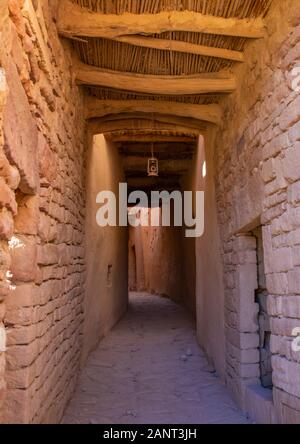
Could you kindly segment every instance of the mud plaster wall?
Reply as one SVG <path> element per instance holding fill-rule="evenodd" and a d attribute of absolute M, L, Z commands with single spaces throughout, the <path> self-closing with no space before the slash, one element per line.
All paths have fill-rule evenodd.
<path fill-rule="evenodd" d="M 35 13 L 32 1 L 0 0 L 0 233 L 1 281 L 0 306 L 0 399 L 3 403 L 2 422 L 33 423 L 60 421 L 65 406 L 73 391 L 79 366 L 82 337 L 84 277 L 85 272 L 83 243 L 85 202 L 84 183 L 84 164 L 85 135 L 82 98 L 73 80 L 70 46 L 63 47 L 57 35 L 54 20 L 56 2 L 33 2 L 40 7 Z"/>
<path fill-rule="evenodd" d="M 182 301 L 184 296 L 183 291 L 183 263 L 182 248 L 181 227 L 130 227 L 129 232 L 129 258 L 130 263 L 129 274 L 129 289 L 137 291 L 145 291 L 169 297 L 175 301 Z"/>
<path fill-rule="evenodd" d="M 194 240 L 194 246 L 195 252 L 193 257 L 191 250 L 191 244 L 186 243 L 186 252 L 185 256 L 191 258 L 195 257 L 195 268 L 196 272 L 195 281 L 197 332 L 198 340 L 220 376 L 224 377 L 225 357 L 224 326 L 224 314 L 222 309 L 224 301 L 223 276 L 220 254 L 220 239 L 217 221 L 216 205 L 215 201 L 213 143 L 213 131 L 209 131 L 199 138 L 197 152 L 190 170 L 184 180 L 183 185 L 184 190 L 200 191 L 204 192 L 204 235 Z M 186 281 L 194 280 L 192 268 L 186 267 Z M 207 167 L 204 169 L 204 162 Z"/>
<path fill-rule="evenodd" d="M 144 258 L 142 231 L 141 227 L 129 227 L 128 257 L 129 264 L 128 283 L 129 287 L 129 291 L 134 291 L 141 292 L 146 291 L 145 275 Z"/>
<path fill-rule="evenodd" d="M 188 309 L 191 313 L 196 314 L 196 253 L 195 249 L 196 247 L 196 243 L 194 238 L 187 238 L 183 229 L 181 233 L 182 237 L 182 265 L 181 272 L 183 283 L 182 300 L 184 304 Z"/>
<path fill-rule="evenodd" d="M 99 192 L 108 190 L 114 192 L 118 196 L 119 183 L 124 182 L 123 172 L 119 155 L 115 146 L 107 141 L 102 134 L 94 137 L 88 157 L 87 166 L 87 187 L 86 230 L 86 260 L 87 270 L 84 329 L 84 341 L 82 361 L 84 362 L 88 354 L 108 332 L 126 311 L 128 299 L 128 235 L 127 228 L 121 227 L 98 227 L 96 220 L 96 214 L 100 206 L 96 202 L 96 198 Z"/>
<path fill-rule="evenodd" d="M 300 354 L 293 351 L 291 346 L 293 329 L 300 326 L 300 108 L 300 93 L 292 88 L 292 67 L 300 65 L 300 13 L 299 2 L 291 1 L 275 1 L 266 21 L 268 31 L 266 39 L 250 44 L 245 54 L 247 63 L 237 68 L 236 74 L 240 80 L 240 88 L 224 103 L 224 118 L 222 126 L 217 134 L 214 151 L 216 170 L 215 178 L 219 225 L 221 230 L 225 293 L 226 376 L 227 384 L 243 407 L 249 384 L 259 384 L 257 317 L 257 308 L 254 302 L 254 291 L 258 284 L 253 265 L 256 261 L 255 239 L 249 235 L 250 230 L 261 224 L 263 228 L 263 235 L 266 277 L 268 295 L 268 311 L 271 317 L 271 342 L 274 391 L 273 392 L 278 421 L 295 423 L 300 421 Z M 246 311 L 241 308 L 245 302 L 250 310 Z"/>

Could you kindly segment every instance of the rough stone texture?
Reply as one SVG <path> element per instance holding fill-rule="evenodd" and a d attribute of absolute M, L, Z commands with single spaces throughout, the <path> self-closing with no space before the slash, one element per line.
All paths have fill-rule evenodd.
<path fill-rule="evenodd" d="M 243 357 L 242 349 L 253 350 L 257 347 L 255 293 L 255 264 L 252 259 L 255 252 L 251 230 L 263 225 L 265 266 L 267 289 L 269 295 L 268 310 L 272 317 L 271 322 L 273 350 L 273 375 L 275 408 L 280 421 L 292 423 L 299 419 L 300 405 L 300 396 L 295 387 L 296 377 L 300 374 L 299 357 L 291 351 L 292 329 L 300 324 L 298 299 L 300 283 L 298 247 L 300 222 L 299 195 L 300 164 L 299 145 L 300 134 L 299 121 L 300 117 L 299 92 L 292 90 L 292 68 L 300 63 L 299 41 L 300 29 L 299 21 L 295 20 L 298 12 L 296 2 L 291 1 L 275 2 L 267 18 L 268 35 L 266 40 L 250 44 L 246 52 L 246 63 L 236 69 L 241 82 L 237 92 L 224 102 L 224 116 L 223 125 L 216 137 L 215 152 L 216 171 L 215 176 L 218 216 L 222 245 L 225 293 L 226 369 L 226 380 L 241 405 L 245 407 L 245 386 L 253 384 L 259 375 L 257 371 L 257 355 L 249 360 L 249 353 Z M 246 235 L 239 237 L 237 233 Z"/>
<path fill-rule="evenodd" d="M 20 188 L 24 193 L 31 194 L 37 194 L 39 186 L 39 180 L 37 164 L 37 152 L 38 131 L 33 117 L 30 110 L 30 106 L 26 94 L 19 77 L 15 61 L 11 56 L 6 66 L 6 75 L 9 92 L 4 112 L 4 150 L 10 162 L 18 168 L 21 176 Z"/>
<path fill-rule="evenodd" d="M 191 188 L 206 191 L 205 215 L 208 222 L 205 235 L 195 243 L 198 337 L 218 371 L 243 409 L 262 416 L 285 423 L 299 423 L 300 405 L 299 379 L 300 369 L 299 353 L 292 350 L 293 330 L 300 326 L 300 154 L 300 92 L 292 89 L 292 68 L 300 63 L 300 39 L 299 6 L 295 0 L 275 0 L 266 19 L 267 37 L 249 44 L 245 56 L 246 62 L 234 68 L 240 81 L 237 91 L 222 102 L 224 112 L 221 127 L 213 137 L 211 130 L 205 134 L 205 142 L 194 166 L 198 169 L 191 172 Z M 84 249 L 85 187 L 85 140 L 82 94 L 75 85 L 71 59 L 71 47 L 58 38 L 52 13 L 58 1 L 41 0 L 38 18 L 24 7 L 31 3 L 18 0 L 0 0 L 0 348 L 0 407 L 0 422 L 41 423 L 59 421 L 75 386 L 82 346 L 85 266 Z M 258 307 L 254 297 L 258 286 L 255 232 L 261 225 L 263 234 L 264 265 L 268 297 L 266 309 L 270 317 L 274 411 L 269 396 L 261 411 L 257 408 L 261 398 L 253 388 L 260 385 Z M 104 278 L 110 287 L 114 270 L 109 260 Z M 204 157 L 207 162 L 207 177 L 197 181 Z M 195 249 L 193 244 L 185 254 Z M 185 269 L 186 278 L 191 274 Z"/>
<path fill-rule="evenodd" d="M 4 352 L 3 336 L 0 349 L 0 405 L 4 401 L 2 421 L 10 423 L 42 423 L 59 421 L 73 390 L 79 365 L 82 339 L 84 262 L 84 250 L 83 246 L 85 201 L 84 186 L 84 161 L 85 135 L 81 94 L 73 82 L 70 46 L 63 47 L 57 35 L 50 4 L 47 0 L 41 2 L 37 25 L 33 25 L 29 12 L 22 8 L 23 1 L 0 1 L 0 159 L 1 181 L 0 188 L 1 282 L 0 305 L 0 326 L 6 325 L 6 354 Z M 6 359 L 6 368 L 4 380 L 4 355 Z"/>
<path fill-rule="evenodd" d="M 3 110 L 5 105 L 8 92 L 6 77 L 6 73 L 3 66 L 5 56 L 4 45 L 8 40 L 7 34 L 8 14 L 8 1 L 2 1 L 0 7 L 0 91 L 0 164 L 2 185 L 4 189 L 1 193 L 1 200 L 4 195 L 4 191 L 8 191 L 10 186 L 6 183 L 9 173 L 10 165 L 3 151 L 4 140 L 3 127 Z M 10 260 L 7 243 L 13 232 L 13 215 L 11 209 L 7 207 L 7 203 L 2 201 L 0 202 L 2 209 L 0 215 L 0 235 L 1 239 L 0 244 L 0 324 L 3 333 L 3 322 L 5 311 L 4 301 L 9 291 L 9 286 L 7 280 L 7 274 L 10 264 Z M 6 335 L 2 335 L 2 342 L 0 354 L 0 423 L 2 420 L 2 412 L 1 408 L 6 392 L 5 369 L 5 361 Z M 11 204 L 16 207 L 16 203 L 13 197 L 13 193 L 10 193 L 12 200 Z"/>
<path fill-rule="evenodd" d="M 229 424 L 245 424 L 250 422 L 235 405 L 226 389 L 209 365 L 202 350 L 197 345 L 194 322 L 185 309 L 171 301 L 154 295 L 144 294 L 131 294 L 129 312 L 91 355 L 86 366 L 81 375 L 76 393 L 67 410 L 63 422 L 67 424 Z"/>

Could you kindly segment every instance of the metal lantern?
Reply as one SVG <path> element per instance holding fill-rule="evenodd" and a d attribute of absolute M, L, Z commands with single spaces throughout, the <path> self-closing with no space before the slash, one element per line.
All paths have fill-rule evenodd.
<path fill-rule="evenodd" d="M 151 148 L 151 158 L 148 159 L 148 177 L 156 177 L 160 174 L 159 173 L 158 159 L 154 157 L 154 144 L 152 141 Z"/>
<path fill-rule="evenodd" d="M 148 176 L 151 177 L 157 177 L 159 174 L 158 158 L 152 157 L 148 159 Z"/>

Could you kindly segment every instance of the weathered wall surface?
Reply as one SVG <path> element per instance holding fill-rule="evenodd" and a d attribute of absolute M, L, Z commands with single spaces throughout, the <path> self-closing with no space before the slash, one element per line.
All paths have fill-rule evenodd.
<path fill-rule="evenodd" d="M 217 218 L 214 181 L 215 173 L 213 150 L 213 132 L 210 131 L 199 138 L 197 153 L 190 171 L 185 178 L 184 187 L 185 190 L 200 191 L 204 192 L 204 219 L 205 223 L 203 236 L 195 239 L 196 299 L 197 335 L 199 343 L 204 349 L 208 357 L 220 376 L 224 377 L 225 357 L 224 324 L 224 313 L 222 309 L 224 302 L 224 291 L 223 284 L 222 265 L 220 255 L 220 236 Z M 187 270 L 187 279 L 191 279 L 191 270 Z M 191 257 L 191 253 L 188 249 L 185 255 Z"/>
<path fill-rule="evenodd" d="M 215 180 L 217 193 L 218 219 L 222 237 L 225 293 L 226 371 L 227 383 L 243 406 L 248 403 L 246 386 L 260 384 L 259 360 L 258 305 L 255 300 L 255 291 L 258 287 L 256 264 L 256 240 L 251 231 L 262 225 L 265 262 L 266 283 L 268 296 L 268 312 L 271 317 L 270 323 L 274 394 L 276 413 L 281 422 L 300 422 L 300 355 L 292 350 L 293 329 L 300 326 L 300 265 L 299 256 L 300 210 L 299 206 L 300 174 L 300 94 L 292 86 L 292 68 L 300 64 L 300 18 L 298 2 L 292 1 L 275 1 L 271 11 L 266 20 L 268 32 L 266 39 L 251 44 L 247 50 L 246 63 L 237 68 L 237 75 L 241 80 L 239 89 L 224 102 L 224 122 L 217 135 L 214 149 L 216 166 Z"/>
<path fill-rule="evenodd" d="M 144 256 L 144 240 L 143 231 L 142 227 L 129 227 L 129 232 L 128 255 L 128 267 L 129 291 L 134 291 L 141 292 L 146 291 L 145 271 Z"/>
<path fill-rule="evenodd" d="M 196 314 L 196 238 L 189 238 L 185 237 L 185 233 L 182 229 L 182 260 L 183 268 L 181 269 L 181 273 L 183 277 L 183 288 L 182 297 L 184 305 L 186 306 L 191 313 Z"/>
<path fill-rule="evenodd" d="M 52 13 L 58 1 L 1 0 L 0 5 L 0 407 L 0 422 L 40 423 L 58 421 L 73 390 L 80 361 L 83 330 L 86 338 L 83 359 L 98 340 L 119 317 L 126 306 L 126 276 L 121 273 L 113 277 L 127 260 L 126 236 L 118 230 L 118 235 L 96 229 L 87 240 L 89 258 L 88 297 L 85 304 L 87 323 L 83 325 L 85 263 L 84 258 L 85 175 L 84 162 L 85 138 L 82 97 L 73 80 L 70 46 L 63 47 L 57 35 Z M 240 84 L 238 90 L 224 101 L 223 125 L 215 136 L 207 134 L 206 145 L 207 176 L 205 181 L 197 182 L 197 171 L 191 174 L 190 186 L 206 192 L 205 216 L 207 223 L 204 236 L 195 243 L 198 329 L 199 339 L 242 407 L 261 420 L 300 423 L 300 354 L 292 349 L 293 330 L 300 327 L 300 102 L 299 82 L 292 75 L 293 66 L 300 66 L 300 2 L 275 0 L 267 20 L 267 37 L 250 44 L 243 64 L 236 68 Z M 189 269 L 193 245 L 189 242 L 183 249 L 178 236 L 160 234 L 154 230 L 140 236 L 154 266 L 150 274 L 145 267 L 136 273 L 145 289 L 178 298 L 184 287 L 183 280 L 194 281 Z M 258 303 L 254 296 L 259 286 L 257 256 L 258 246 L 255 234 L 261 227 L 263 236 L 264 271 L 266 275 L 267 311 L 270 321 L 275 413 L 270 397 L 252 389 L 260 386 Z M 90 186 L 98 186 L 96 164 L 91 163 Z M 98 184 L 106 188 L 114 179 L 106 175 Z M 87 206 L 89 217 L 93 219 L 94 196 Z M 176 260 L 182 250 L 190 262 Z M 116 254 L 118 242 L 125 246 L 120 257 Z M 204 157 L 202 150 L 196 165 L 199 170 Z M 103 250 L 98 262 L 95 244 Z M 108 155 L 106 166 L 116 164 Z M 116 306 L 109 298 L 118 294 Z M 98 286 L 104 293 L 91 293 Z M 98 153 L 91 151 L 90 156 L 97 159 Z M 34 13 L 33 5 L 43 5 Z M 224 274 L 220 261 L 220 249 Z"/>
<path fill-rule="evenodd" d="M 175 301 L 182 301 L 184 298 L 183 280 L 184 282 L 183 266 L 182 243 L 181 228 L 171 227 L 129 227 L 129 256 L 130 260 L 129 287 L 132 290 L 150 292 L 168 297 Z M 134 248 L 136 261 L 134 265 L 133 252 Z M 134 286 L 134 276 L 136 281 Z"/>
<path fill-rule="evenodd" d="M 87 165 L 87 183 L 86 187 L 87 193 L 86 222 L 86 258 L 87 274 L 86 285 L 83 351 L 82 359 L 83 363 L 91 350 L 96 347 L 99 341 L 116 323 L 127 309 L 128 296 L 128 233 L 126 227 L 98 227 L 96 220 L 96 215 L 100 205 L 96 203 L 96 197 L 100 191 L 112 191 L 118 196 L 119 183 L 124 182 L 123 172 L 119 155 L 116 148 L 101 135 L 96 135 L 91 145 Z"/>
<path fill-rule="evenodd" d="M 84 192 L 84 125 L 81 95 L 73 80 L 69 46 L 64 49 L 57 35 L 51 9 L 47 0 L 36 3 L 41 5 L 35 14 L 32 1 L 1 0 L 0 9 L 0 182 L 1 290 L 0 301 L 0 401 L 4 401 L 2 421 L 6 422 L 33 423 L 58 421 L 74 388 L 82 343 L 84 256 L 83 242 L 85 197 Z M 3 330 L 4 325 L 6 333 L 6 354 Z M 7 244 L 10 239 L 9 251 Z"/>
<path fill-rule="evenodd" d="M 183 281 L 183 303 L 189 310 L 192 313 L 196 316 L 196 295 L 197 277 L 196 254 L 196 246 L 197 238 L 192 238 L 186 237 L 185 228 L 184 226 L 181 232 L 182 240 L 182 268 L 181 272 Z M 199 171 L 199 154 L 200 150 L 199 147 L 200 143 L 203 139 L 199 137 L 198 145 L 194 158 L 192 159 L 190 169 L 181 179 L 181 188 L 183 193 L 186 191 L 193 192 L 193 206 L 195 202 L 195 195 L 196 191 L 200 190 L 199 185 L 199 179 L 201 176 L 201 168 Z M 193 216 L 195 216 L 195 208 L 193 208 Z"/>
<path fill-rule="evenodd" d="M 10 196 L 10 209 L 8 206 L 8 201 L 4 207 L 5 202 L 1 195 L 0 231 L 1 244 L 0 245 L 0 253 L 1 257 L 0 266 L 0 352 L 0 423 L 2 418 L 1 409 L 6 392 L 5 373 L 5 360 L 6 338 L 6 333 L 4 325 L 5 306 L 4 301 L 9 291 L 7 280 L 7 273 L 10 267 L 10 256 L 8 250 L 8 246 L 7 242 L 12 235 L 13 229 L 13 211 L 15 211 L 16 204 L 13 190 L 19 182 L 19 177 L 16 178 L 17 183 L 11 188 L 8 184 L 10 180 L 9 177 L 12 170 L 7 158 L 4 153 L 3 148 L 4 143 L 3 124 L 3 112 L 7 94 L 7 90 L 5 74 L 3 67 L 5 53 L 4 48 L 4 44 L 6 37 L 5 29 L 8 22 L 8 3 L 3 1 L 0 5 L 0 93 L 0 133 L 1 179 L 2 183 L 1 190 L 3 189 L 2 196 L 6 192 L 7 196 Z M 8 179 L 4 179 L 6 173 Z"/>

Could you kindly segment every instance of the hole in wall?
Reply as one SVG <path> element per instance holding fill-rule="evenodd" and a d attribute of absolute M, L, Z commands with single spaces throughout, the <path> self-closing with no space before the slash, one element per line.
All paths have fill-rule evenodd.
<path fill-rule="evenodd" d="M 264 263 L 264 250 L 262 230 L 262 226 L 259 226 L 252 232 L 256 239 L 257 243 L 256 251 L 257 255 L 257 264 L 258 286 L 255 292 L 256 303 L 258 304 L 259 308 L 258 320 L 259 332 L 260 373 L 261 385 L 265 388 L 272 389 L 273 385 L 272 380 L 272 366 L 271 359 L 272 357 L 270 344 L 271 340 L 271 335 L 270 316 L 268 312 L 267 305 L 268 292 L 267 291 L 266 279 Z"/>

